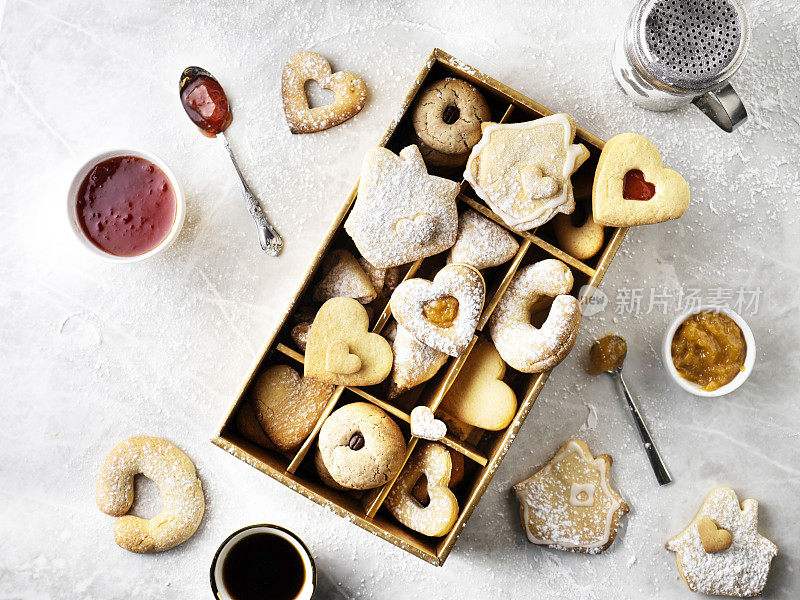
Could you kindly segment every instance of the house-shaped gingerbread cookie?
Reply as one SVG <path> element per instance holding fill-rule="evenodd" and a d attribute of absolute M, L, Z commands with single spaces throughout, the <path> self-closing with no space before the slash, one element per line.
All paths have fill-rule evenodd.
<path fill-rule="evenodd" d="M 559 213 L 571 214 L 575 208 L 574 194 L 570 177 L 590 155 L 583 145 L 573 143 L 576 131 L 575 121 L 566 114 L 554 114 L 530 122 L 509 124 L 485 124 L 481 141 L 473 148 L 467 163 L 464 176 L 478 195 L 513 229 L 523 231 L 542 225 Z"/>
<path fill-rule="evenodd" d="M 596 554 L 608 548 L 615 540 L 621 517 L 630 509 L 619 494 L 610 487 L 609 470 L 613 460 L 607 454 L 593 457 L 587 445 L 582 440 L 572 439 L 567 442 L 541 470 L 528 479 L 515 485 L 514 490 L 519 500 L 522 524 L 529 541 L 534 544 L 567 551 Z"/>
<path fill-rule="evenodd" d="M 364 258 L 375 267 L 386 268 L 404 264 L 448 250 L 456 242 L 458 222 L 456 199 L 460 185 L 452 180 L 429 175 L 418 147 L 412 145 L 403 149 L 398 156 L 386 148 L 378 147 L 368 152 L 363 161 L 357 199 L 344 226 Z"/>
<path fill-rule="evenodd" d="M 666 543 L 666 548 L 675 552 L 679 572 L 691 590 L 705 594 L 744 597 L 759 596 L 766 583 L 772 558 L 779 552 L 777 546 L 757 532 L 758 501 L 748 498 L 740 504 L 733 489 L 724 487 L 715 489 L 709 494 L 695 517 L 686 529 Z"/>

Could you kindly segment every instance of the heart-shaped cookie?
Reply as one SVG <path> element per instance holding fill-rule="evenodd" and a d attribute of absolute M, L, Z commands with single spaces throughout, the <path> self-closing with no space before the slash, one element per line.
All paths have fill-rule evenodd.
<path fill-rule="evenodd" d="M 377 297 L 377 293 L 369 276 L 362 267 L 358 260 L 348 251 L 344 249 L 335 249 L 327 256 L 323 264 L 323 278 L 313 291 L 313 300 L 317 302 L 323 302 L 331 298 L 338 297 L 353 298 L 366 305 Z"/>
<path fill-rule="evenodd" d="M 310 133 L 324 130 L 342 123 L 356 114 L 363 108 L 366 98 L 366 86 L 360 78 L 349 72 L 332 73 L 330 65 L 325 58 L 314 52 L 304 51 L 291 56 L 284 66 L 282 76 L 282 94 L 284 111 L 291 133 Z M 307 80 L 314 80 L 323 88 L 331 90 L 335 95 L 334 103 L 310 109 L 304 87 Z"/>
<path fill-rule="evenodd" d="M 395 230 L 398 236 L 410 243 L 417 244 L 424 244 L 433 239 L 436 231 L 436 222 L 432 215 L 425 213 L 417 215 L 413 218 L 404 217 L 398 220 L 395 224 Z"/>
<path fill-rule="evenodd" d="M 732 535 L 728 530 L 721 528 L 711 519 L 707 517 L 703 517 L 698 522 L 698 533 L 703 547 L 706 552 L 710 554 L 721 552 L 728 549 L 732 543 Z"/>
<path fill-rule="evenodd" d="M 485 283 L 479 271 L 466 264 L 451 264 L 440 270 L 432 281 L 416 278 L 407 280 L 397 287 L 391 298 L 391 310 L 399 324 L 407 329 L 421 342 L 451 356 L 459 356 L 466 350 L 475 331 L 483 306 L 485 294 Z"/>
<path fill-rule="evenodd" d="M 690 199 L 689 185 L 680 174 L 663 166 L 661 156 L 655 145 L 639 134 L 624 133 L 611 138 L 605 145 L 598 162 L 592 190 L 592 211 L 595 223 L 606 226 L 621 227 L 656 223 L 679 218 L 687 209 Z"/>
<path fill-rule="evenodd" d="M 251 405 L 262 428 L 272 442 L 282 451 L 290 452 L 299 447 L 310 433 L 334 391 L 334 387 L 316 380 L 300 377 L 296 371 L 286 365 L 276 365 L 259 374 L 252 387 Z"/>
<path fill-rule="evenodd" d="M 348 298 L 333 298 L 324 303 L 316 315 L 309 331 L 306 346 L 304 370 L 304 376 L 339 385 L 358 386 L 374 385 L 381 382 L 388 376 L 392 365 L 392 352 L 388 342 L 382 336 L 368 332 L 369 320 L 365 308 L 355 300 Z M 356 360 L 360 361 L 357 369 L 352 371 L 356 364 Z"/>
<path fill-rule="evenodd" d="M 558 183 L 554 178 L 544 175 L 540 167 L 536 166 L 530 166 L 520 170 L 520 182 L 526 195 L 534 201 L 547 199 L 555 196 L 559 189 Z"/>
<path fill-rule="evenodd" d="M 441 409 L 448 414 L 466 423 L 487 430 L 496 431 L 506 428 L 516 414 L 517 400 L 513 391 L 502 379 L 505 373 L 506 365 L 492 343 L 481 339 L 475 345 L 457 377 L 442 400 Z"/>
<path fill-rule="evenodd" d="M 425 406 L 417 406 L 411 412 L 410 428 L 413 436 L 433 441 L 438 441 L 445 437 L 447 430 L 446 424 L 442 421 L 435 418 L 433 413 L 429 407 Z"/>
<path fill-rule="evenodd" d="M 502 264 L 512 259 L 519 249 L 519 244 L 514 236 L 503 227 L 472 209 L 468 209 L 459 215 L 457 239 L 450 251 L 448 257 L 448 263 L 463 263 L 468 264 L 480 270 L 486 268 Z"/>

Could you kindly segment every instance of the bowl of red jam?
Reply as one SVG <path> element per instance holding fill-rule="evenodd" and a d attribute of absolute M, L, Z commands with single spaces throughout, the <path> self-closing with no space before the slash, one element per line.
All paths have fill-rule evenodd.
<path fill-rule="evenodd" d="M 94 254 L 116 262 L 134 262 L 150 257 L 169 246 L 174 241 L 182 226 L 185 214 L 185 203 L 181 189 L 173 173 L 162 160 L 149 153 L 124 149 L 105 152 L 87 161 L 76 173 L 68 192 L 68 214 L 71 227 L 82 244 Z"/>

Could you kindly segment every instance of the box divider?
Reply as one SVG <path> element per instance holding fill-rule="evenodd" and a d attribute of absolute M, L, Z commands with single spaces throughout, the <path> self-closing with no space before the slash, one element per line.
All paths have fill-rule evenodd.
<path fill-rule="evenodd" d="M 507 123 L 513 113 L 515 108 L 514 104 L 509 104 L 508 108 L 507 108 L 499 122 L 500 123 Z"/>
<path fill-rule="evenodd" d="M 367 499 L 366 514 L 368 518 L 373 518 L 380 508 L 404 468 L 416 445 L 419 438 L 412 436 L 407 445 L 407 449 L 401 466 L 393 477 L 373 495 Z"/>
<path fill-rule="evenodd" d="M 390 302 L 387 303 L 377 321 L 372 329 L 372 333 L 379 333 L 381 332 L 391 316 L 391 311 Z M 421 266 L 424 259 L 419 259 L 411 264 L 407 272 L 400 283 L 401 283 L 413 277 Z"/>
<path fill-rule="evenodd" d="M 337 404 L 345 388 L 344 386 L 337 386 L 328 403 L 323 410 L 317 420 L 310 434 L 303 443 L 286 469 L 290 473 L 294 473 L 305 458 L 309 450 L 314 443 L 323 423 L 331 413 Z"/>
<path fill-rule="evenodd" d="M 513 277 L 516 273 L 520 264 L 532 243 L 528 240 L 524 238 L 504 277 L 501 281 L 493 295 L 486 304 L 482 315 L 478 323 L 477 330 L 482 331 L 509 285 Z"/>

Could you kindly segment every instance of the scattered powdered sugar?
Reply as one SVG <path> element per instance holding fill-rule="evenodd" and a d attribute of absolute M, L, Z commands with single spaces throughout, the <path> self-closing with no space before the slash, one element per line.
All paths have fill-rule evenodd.
<path fill-rule="evenodd" d="M 505 263 L 513 258 L 519 248 L 519 244 L 514 236 L 503 227 L 470 208 L 460 214 L 456 242 L 450 250 L 448 257 L 448 263 L 461 263 L 468 264 L 480 270 Z"/>
<path fill-rule="evenodd" d="M 772 558 L 779 552 L 777 546 L 757 532 L 758 502 L 749 498 L 740 505 L 735 492 L 729 488 L 717 488 L 710 493 L 699 512 L 687 529 L 667 542 L 666 548 L 677 553 L 680 569 L 689 586 L 693 591 L 715 595 L 752 596 L 758 595 L 766 584 Z M 717 526 L 731 533 L 732 545 L 724 551 L 713 553 L 705 552 L 698 530 L 698 522 L 705 517 L 710 518 Z"/>

